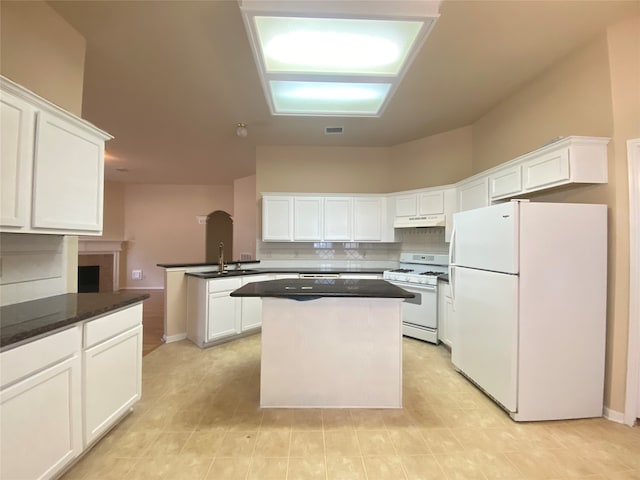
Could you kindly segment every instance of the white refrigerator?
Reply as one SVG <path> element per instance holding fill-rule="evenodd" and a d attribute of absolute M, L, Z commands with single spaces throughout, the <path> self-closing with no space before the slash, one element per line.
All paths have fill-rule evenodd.
<path fill-rule="evenodd" d="M 503 407 L 515 421 L 545 420 L 596 417 L 602 416 L 605 355 L 607 269 L 607 205 L 540 203 L 513 201 L 455 214 L 450 256 L 450 280 L 454 313 L 454 325 L 452 343 L 452 362 L 457 369 Z"/>

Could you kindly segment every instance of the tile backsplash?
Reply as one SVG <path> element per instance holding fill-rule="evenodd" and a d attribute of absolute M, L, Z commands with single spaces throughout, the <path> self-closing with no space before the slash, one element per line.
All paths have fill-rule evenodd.
<path fill-rule="evenodd" d="M 257 249 L 257 258 L 265 265 L 301 264 L 335 266 L 342 266 L 346 265 L 355 266 L 376 266 L 395 267 L 401 252 L 448 253 L 448 245 L 444 240 L 444 228 L 422 228 L 396 229 L 396 243 L 327 242 L 258 242 Z"/>
<path fill-rule="evenodd" d="M 65 293 L 67 288 L 66 269 L 66 254 L 64 237 L 60 235 L 40 235 L 1 233 L 0 238 L 0 304 L 4 305 L 37 299 L 43 297 Z"/>

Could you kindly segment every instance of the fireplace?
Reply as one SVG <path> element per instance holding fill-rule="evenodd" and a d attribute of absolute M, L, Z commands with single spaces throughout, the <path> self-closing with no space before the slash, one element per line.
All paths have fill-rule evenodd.
<path fill-rule="evenodd" d="M 78 266 L 78 293 L 91 293 L 100 291 L 100 265 L 91 265 L 87 266 Z"/>
<path fill-rule="evenodd" d="M 113 254 L 80 254 L 78 257 L 78 293 L 93 292 L 110 292 L 114 291 L 113 267 L 114 259 Z M 82 288 L 87 290 L 80 290 Z"/>
<path fill-rule="evenodd" d="M 122 250 L 125 242 L 114 240 L 105 240 L 97 238 L 90 238 L 80 237 L 78 244 L 78 292 L 111 292 L 119 290 L 120 253 Z M 85 284 L 84 276 L 91 277 L 86 281 L 86 285 L 81 286 L 81 282 Z M 94 279 L 97 274 L 98 280 L 96 283 Z M 94 290 L 97 282 L 98 289 Z"/>

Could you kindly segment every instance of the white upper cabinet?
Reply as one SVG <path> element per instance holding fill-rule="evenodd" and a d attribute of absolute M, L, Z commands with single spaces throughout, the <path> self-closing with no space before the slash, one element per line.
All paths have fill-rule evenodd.
<path fill-rule="evenodd" d="M 412 193 L 410 194 L 399 195 L 394 197 L 395 203 L 395 217 L 408 217 L 417 215 L 418 209 L 418 197 L 416 193 Z"/>
<path fill-rule="evenodd" d="M 387 216 L 386 207 L 386 197 L 379 195 L 342 196 L 321 196 L 301 194 L 286 195 L 265 193 L 263 197 L 263 214 L 262 221 L 263 241 L 341 241 L 382 242 L 393 241 L 393 232 L 390 228 L 388 233 L 384 228 Z"/>
<path fill-rule="evenodd" d="M 4 226 L 27 228 L 29 220 L 28 215 L 30 205 L 34 131 L 36 110 L 28 102 L 9 93 L 2 92 L 0 99 L 0 126 L 1 130 L 0 153 L 0 224 Z"/>
<path fill-rule="evenodd" d="M 34 229 L 57 229 L 64 230 L 101 232 L 102 228 L 104 171 L 104 139 L 77 125 L 72 124 L 60 117 L 41 112 L 38 116 L 36 132 L 36 144 L 33 175 L 34 185 L 32 220 Z"/>
<path fill-rule="evenodd" d="M 489 184 L 489 193 L 492 200 L 503 198 L 522 192 L 522 165 L 515 165 L 504 168 L 490 175 L 488 180 Z"/>
<path fill-rule="evenodd" d="M 353 241 L 382 241 L 383 208 L 384 203 L 382 198 L 374 197 L 370 198 L 364 197 L 361 198 L 357 197 L 354 200 L 354 232 Z"/>
<path fill-rule="evenodd" d="M 607 183 L 608 179 L 607 164 L 607 145 L 610 138 L 571 136 L 520 157 L 517 161 L 522 162 L 523 176 L 523 191 L 526 193 L 571 183 Z"/>
<path fill-rule="evenodd" d="M 324 241 L 350 241 L 353 236 L 353 199 L 349 197 L 328 197 L 324 199 Z"/>
<path fill-rule="evenodd" d="M 324 202 L 322 197 L 294 197 L 294 214 L 293 218 L 294 224 L 294 241 L 321 241 L 323 234 L 323 210 Z"/>
<path fill-rule="evenodd" d="M 289 196 L 263 196 L 262 203 L 263 201 L 262 229 L 264 241 L 293 241 L 293 197 Z"/>
<path fill-rule="evenodd" d="M 488 177 L 481 177 L 468 182 L 459 184 L 457 188 L 458 199 L 457 204 L 457 211 L 464 211 L 484 207 L 489 205 L 488 186 Z"/>
<path fill-rule="evenodd" d="M 421 215 L 445 214 L 444 190 L 437 190 L 435 191 L 431 191 L 418 194 L 418 213 Z"/>
<path fill-rule="evenodd" d="M 104 174 L 104 144 L 111 136 L 87 122 L 65 111 L 5 78 L 0 76 L 1 120 L 0 124 L 2 205 L 1 209 L 0 232 L 101 235 L 102 229 Z"/>
<path fill-rule="evenodd" d="M 599 137 L 589 137 L 571 136 L 559 140 L 488 171 L 489 191 L 491 200 L 498 200 L 521 196 L 530 193 L 568 184 L 589 183 L 606 183 L 608 179 L 607 170 L 607 145 L 610 139 Z"/>

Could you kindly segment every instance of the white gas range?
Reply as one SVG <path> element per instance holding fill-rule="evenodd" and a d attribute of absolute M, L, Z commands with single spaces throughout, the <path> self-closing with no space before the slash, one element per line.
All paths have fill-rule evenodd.
<path fill-rule="evenodd" d="M 437 276 L 447 273 L 448 265 L 448 256 L 444 254 L 414 253 L 401 253 L 400 260 L 400 268 L 383 272 L 383 279 L 408 291 L 414 293 L 415 297 L 411 299 L 406 299 L 403 305 L 403 334 L 407 336 L 438 344 L 437 323 Z"/>

